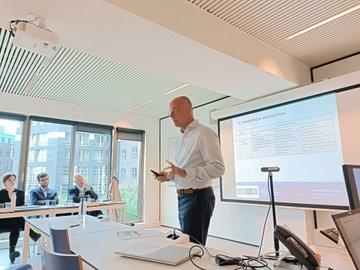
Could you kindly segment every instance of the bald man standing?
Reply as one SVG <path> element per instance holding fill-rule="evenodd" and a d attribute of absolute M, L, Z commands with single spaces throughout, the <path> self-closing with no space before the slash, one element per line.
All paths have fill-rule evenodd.
<path fill-rule="evenodd" d="M 182 231 L 190 236 L 191 242 L 199 242 L 205 246 L 210 221 L 215 205 L 215 197 L 212 186 L 212 180 L 221 177 L 225 171 L 223 160 L 217 135 L 209 128 L 195 120 L 193 114 L 192 104 L 189 98 L 182 96 L 174 99 L 169 103 L 170 114 L 175 126 L 180 128 L 181 136 L 176 144 L 175 155 L 176 165 L 169 161 L 169 171 L 164 170 L 156 179 L 161 182 L 174 181 L 177 190 L 178 198 L 179 221 Z"/>

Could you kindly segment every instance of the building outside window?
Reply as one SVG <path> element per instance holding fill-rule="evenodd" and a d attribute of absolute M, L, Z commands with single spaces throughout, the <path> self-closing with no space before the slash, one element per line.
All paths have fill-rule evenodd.
<path fill-rule="evenodd" d="M 137 173 L 138 167 L 132 167 L 131 170 L 131 178 L 133 179 L 137 179 Z"/>
<path fill-rule="evenodd" d="M 118 133 L 117 146 L 116 173 L 119 177 L 121 189 L 121 196 L 124 202 L 125 201 L 127 206 L 125 210 L 125 220 L 134 222 L 142 220 L 142 201 L 143 195 L 142 191 L 143 185 L 143 176 L 139 173 L 143 165 L 142 146 L 143 148 L 143 133 L 131 133 L 119 130 Z M 127 158 L 127 153 L 130 153 L 130 158 Z M 128 171 L 129 175 L 126 175 Z"/>
<path fill-rule="evenodd" d="M 39 149 L 41 150 L 37 150 L 37 162 L 47 162 L 47 149 Z"/>
<path fill-rule="evenodd" d="M 23 120 L 18 120 L 6 118 L 0 114 L 0 176 L 10 172 L 16 174 L 19 178 L 20 155 L 22 142 Z"/>
<path fill-rule="evenodd" d="M 110 169 L 111 147 L 111 130 L 98 128 L 92 129 L 91 127 L 83 126 L 78 126 L 76 133 L 75 151 L 78 153 L 74 161 L 74 173 L 80 173 L 84 175 L 88 183 L 98 195 L 100 200 L 107 199 L 107 191 L 110 181 Z"/>
<path fill-rule="evenodd" d="M 47 146 L 48 144 L 48 133 L 42 133 L 38 135 L 38 146 Z"/>
<path fill-rule="evenodd" d="M 31 120 L 30 125 L 30 135 L 29 133 L 30 142 L 28 151 L 29 155 L 27 156 L 26 181 L 25 192 L 26 200 L 28 200 L 29 194 L 32 189 L 38 186 L 38 182 L 36 178 L 37 173 L 45 171 L 49 174 L 50 183 L 50 187 L 58 192 L 61 204 L 67 202 L 67 195 L 69 179 L 70 154 L 64 154 L 71 152 L 72 125 L 63 124 L 41 121 Z"/>
<path fill-rule="evenodd" d="M 126 168 L 121 168 L 120 171 L 120 179 L 124 181 L 126 180 Z"/>
<path fill-rule="evenodd" d="M 126 161 L 127 155 L 127 149 L 120 149 L 120 159 L 124 161 L 125 159 Z"/>
<path fill-rule="evenodd" d="M 138 148 L 136 147 L 132 147 L 131 150 L 131 158 L 133 159 L 137 159 L 138 157 Z"/>

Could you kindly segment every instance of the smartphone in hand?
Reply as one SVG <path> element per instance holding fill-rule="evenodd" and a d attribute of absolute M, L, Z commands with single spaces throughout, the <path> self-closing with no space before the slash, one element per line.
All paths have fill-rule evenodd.
<path fill-rule="evenodd" d="M 154 174 L 155 177 L 162 176 L 162 174 L 157 172 L 153 170 L 149 170 Z"/>

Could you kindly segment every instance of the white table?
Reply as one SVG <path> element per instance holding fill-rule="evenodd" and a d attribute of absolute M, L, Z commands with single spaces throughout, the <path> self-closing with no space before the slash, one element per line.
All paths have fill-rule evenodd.
<path fill-rule="evenodd" d="M 48 216 L 52 217 L 58 214 L 73 213 L 78 211 L 78 204 L 74 203 L 69 204 L 52 206 L 22 206 L 11 209 L 7 212 L 0 211 L 0 219 L 7 218 L 21 217 L 36 216 Z M 96 202 L 87 204 L 87 211 L 103 210 L 120 209 L 122 212 L 122 218 L 121 222 L 123 222 L 123 212 L 124 208 L 125 204 L 124 202 Z"/>
<path fill-rule="evenodd" d="M 84 226 L 69 229 L 69 235 L 71 248 L 72 252 L 80 255 L 88 268 L 105 270 L 108 269 L 127 269 L 136 270 L 151 269 L 158 270 L 169 269 L 170 266 L 166 265 L 122 257 L 114 252 L 136 244 L 142 244 L 142 242 L 152 243 L 160 246 L 172 244 L 177 244 L 173 240 L 167 239 L 164 235 L 156 237 L 140 239 L 124 240 L 118 236 L 118 232 L 125 229 L 129 231 L 129 226 L 125 226 L 121 224 L 112 222 L 102 222 L 89 216 Z M 355 268 L 352 264 L 350 258 L 345 254 L 334 248 L 317 247 L 317 251 L 322 255 L 322 261 L 321 265 L 330 266 L 334 269 L 355 270 Z M 51 227 L 67 228 L 71 225 L 77 222 L 76 217 L 57 217 L 53 218 L 27 219 L 26 223 L 39 230 L 45 235 L 49 236 L 49 223 Z M 202 258 L 194 258 L 195 262 L 202 267 L 208 269 L 234 269 L 234 266 L 220 267 L 215 264 L 214 259 L 205 256 Z M 228 254 L 234 256 L 245 255 L 256 255 L 258 248 L 239 244 L 239 249 L 243 254 L 236 253 Z M 299 270 L 300 266 L 284 264 L 275 268 L 271 265 L 275 262 L 270 261 L 270 269 L 283 270 L 288 269 Z M 189 260 L 188 261 L 176 267 L 170 267 L 176 269 L 195 269 Z M 191 243 L 184 243 L 180 245 L 191 246 Z M 217 253 L 213 249 L 212 253 Z"/>
<path fill-rule="evenodd" d="M 0 211 L 0 219 L 12 218 L 19 217 L 40 216 L 44 217 L 46 216 L 53 217 L 58 214 L 62 214 L 78 212 L 78 204 L 72 203 L 71 204 L 50 206 L 24 206 L 16 207 L 12 209 L 8 212 Z M 125 202 L 94 202 L 87 205 L 87 210 L 90 211 L 103 210 L 120 209 L 120 222 L 124 222 L 124 212 Z M 25 223 L 24 233 L 23 252 L 23 258 L 24 262 L 27 262 L 29 253 L 29 226 Z"/>

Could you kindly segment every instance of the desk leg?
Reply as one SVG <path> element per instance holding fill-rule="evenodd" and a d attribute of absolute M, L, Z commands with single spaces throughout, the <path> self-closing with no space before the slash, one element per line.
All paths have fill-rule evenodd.
<path fill-rule="evenodd" d="M 25 221 L 24 233 L 23 248 L 23 262 L 25 265 L 28 261 L 29 251 L 29 236 L 30 228 L 29 223 Z"/>
<path fill-rule="evenodd" d="M 125 221 L 124 214 L 125 216 L 125 206 L 123 205 L 120 209 L 120 217 L 121 223 L 124 223 Z"/>

